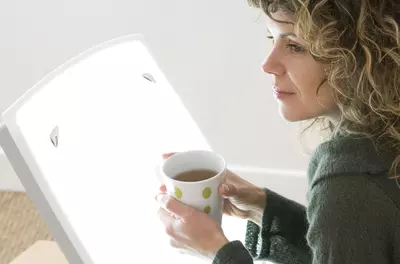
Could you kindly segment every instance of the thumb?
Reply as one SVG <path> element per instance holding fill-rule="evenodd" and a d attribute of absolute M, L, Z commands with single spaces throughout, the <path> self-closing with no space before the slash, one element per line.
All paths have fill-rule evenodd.
<path fill-rule="evenodd" d="M 176 152 L 169 152 L 171 153 L 166 153 L 162 154 L 162 158 L 165 159 L 167 159 L 172 156 L 176 154 Z"/>
<path fill-rule="evenodd" d="M 167 211 L 180 218 L 185 221 L 191 214 L 193 214 L 194 209 L 191 207 L 180 202 L 174 198 L 165 194 L 166 193 L 162 193 L 156 196 L 156 198 L 157 202 Z"/>
<path fill-rule="evenodd" d="M 238 190 L 235 185 L 224 183 L 219 186 L 219 194 L 224 198 L 234 197 L 238 195 Z"/>

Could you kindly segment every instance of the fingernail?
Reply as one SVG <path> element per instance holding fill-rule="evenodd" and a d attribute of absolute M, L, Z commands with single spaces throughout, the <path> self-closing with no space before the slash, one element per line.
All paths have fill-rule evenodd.
<path fill-rule="evenodd" d="M 162 158 L 165 158 L 163 159 L 167 158 L 173 154 L 171 153 L 163 153 L 162 156 Z"/>
<path fill-rule="evenodd" d="M 164 204 L 166 199 L 167 199 L 167 195 L 163 194 L 158 194 L 155 198 L 158 203 L 162 205 Z"/>
<path fill-rule="evenodd" d="M 225 193 L 229 192 L 229 188 L 225 183 L 224 185 L 223 183 L 222 188 Z"/>

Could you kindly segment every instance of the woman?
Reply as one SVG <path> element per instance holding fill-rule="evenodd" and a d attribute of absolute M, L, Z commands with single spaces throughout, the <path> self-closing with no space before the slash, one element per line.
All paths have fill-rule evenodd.
<path fill-rule="evenodd" d="M 225 214 L 248 219 L 245 247 L 240 241 L 228 241 L 219 226 L 203 213 L 194 210 L 165 195 L 163 186 L 157 198 L 161 205 L 159 215 L 171 240 L 172 246 L 206 258 L 216 264 L 253 263 L 253 259 L 268 260 L 278 263 L 352 263 L 400 263 L 400 189 L 395 178 L 400 159 L 400 30 L 400 5 L 394 0 L 249 0 L 250 4 L 262 9 L 267 14 L 267 25 L 274 45 L 262 67 L 263 71 L 274 76 L 274 92 L 279 104 L 280 113 L 285 119 L 293 122 L 311 120 L 316 124 L 327 124 L 321 129 L 329 129 L 330 137 L 315 150 L 309 165 L 309 206 L 306 208 L 269 190 L 263 190 L 243 180 L 238 176 L 230 172 L 226 184 L 220 185 L 220 193 L 225 199 Z"/>

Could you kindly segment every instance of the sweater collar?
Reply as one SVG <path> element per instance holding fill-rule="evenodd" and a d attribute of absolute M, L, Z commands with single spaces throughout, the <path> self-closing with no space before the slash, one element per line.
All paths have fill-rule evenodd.
<path fill-rule="evenodd" d="M 375 174 L 387 171 L 389 171 L 392 164 L 396 156 L 396 152 L 392 149 L 377 149 L 372 139 L 366 137 L 346 136 L 342 136 L 330 140 L 319 145 L 313 154 L 311 160 L 308 170 L 309 180 L 310 183 L 315 181 L 319 178 L 334 175 L 348 173 L 368 173 Z"/>

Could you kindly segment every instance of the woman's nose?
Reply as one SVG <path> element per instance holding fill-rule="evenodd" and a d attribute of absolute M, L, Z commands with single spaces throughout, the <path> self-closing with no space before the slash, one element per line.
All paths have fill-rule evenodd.
<path fill-rule="evenodd" d="M 276 58 L 276 53 L 275 55 L 271 53 L 269 56 L 268 55 L 262 65 L 262 71 L 266 73 L 276 75 L 276 76 L 283 75 L 285 71 L 285 69 L 284 65 L 280 62 L 278 58 Z"/>

